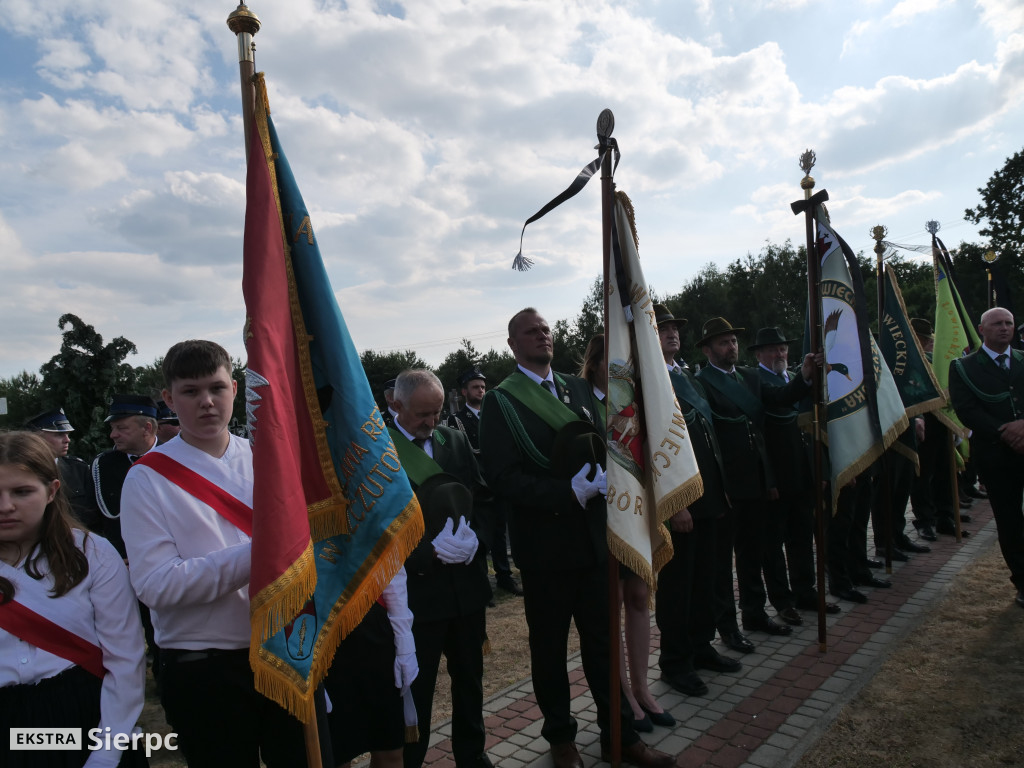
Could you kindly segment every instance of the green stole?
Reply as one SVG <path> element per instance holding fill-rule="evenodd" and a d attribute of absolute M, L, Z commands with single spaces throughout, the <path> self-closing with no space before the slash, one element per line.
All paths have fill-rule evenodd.
<path fill-rule="evenodd" d="M 509 394 L 541 419 L 557 433 L 569 423 L 586 420 L 574 412 L 542 385 L 537 384 L 518 369 L 492 390 L 493 396 L 500 407 L 519 449 L 533 462 L 544 469 L 549 469 L 551 465 L 550 457 L 544 455 L 536 446 L 526 431 L 509 399 Z M 553 377 L 559 387 L 566 388 L 566 381 L 558 374 L 554 372 Z"/>
<path fill-rule="evenodd" d="M 735 378 L 724 373 L 715 367 L 708 365 L 700 371 L 698 375 L 701 380 L 718 391 L 741 410 L 749 420 L 759 426 L 763 424 L 765 412 L 763 404 L 741 381 L 743 376 L 737 368 Z"/>
<path fill-rule="evenodd" d="M 418 487 L 427 481 L 430 477 L 443 473 L 442 467 L 420 447 L 416 445 L 397 429 L 393 427 L 388 428 L 397 452 L 402 466 L 414 487 Z M 443 437 L 436 431 L 432 434 L 432 439 L 443 443 Z"/>

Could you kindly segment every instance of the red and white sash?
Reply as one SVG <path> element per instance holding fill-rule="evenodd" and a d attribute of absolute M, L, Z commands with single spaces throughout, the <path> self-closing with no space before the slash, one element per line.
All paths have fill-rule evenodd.
<path fill-rule="evenodd" d="M 0 606 L 0 627 L 18 638 L 54 655 L 64 658 L 100 678 L 106 674 L 103 664 L 102 651 L 98 646 L 36 612 L 17 600 L 13 599 Z"/>
<path fill-rule="evenodd" d="M 148 467 L 214 510 L 225 519 L 247 535 L 252 536 L 253 511 L 251 507 L 202 475 L 166 454 L 158 451 L 150 451 L 138 459 L 134 465 Z"/>

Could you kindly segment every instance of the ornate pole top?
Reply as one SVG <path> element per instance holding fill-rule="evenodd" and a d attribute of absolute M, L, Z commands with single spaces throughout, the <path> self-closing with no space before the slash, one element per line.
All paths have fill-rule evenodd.
<path fill-rule="evenodd" d="M 937 234 L 941 227 L 940 223 L 935 220 L 930 220 L 925 223 L 925 227 L 928 232 L 933 235 Z"/>
<path fill-rule="evenodd" d="M 991 264 L 995 262 L 998 257 L 996 253 L 992 250 L 988 250 L 983 254 L 983 258 L 986 263 Z"/>
<path fill-rule="evenodd" d="M 261 27 L 261 23 L 256 14 L 249 10 L 245 3 L 240 3 L 236 9 L 227 17 L 227 24 L 230 30 L 237 35 L 244 33 L 255 35 Z"/>
<path fill-rule="evenodd" d="M 604 141 L 612 135 L 614 128 L 614 116 L 611 110 L 606 108 L 600 114 L 597 120 L 596 130 L 599 140 Z"/>
<path fill-rule="evenodd" d="M 810 175 L 810 170 L 814 167 L 816 160 L 816 156 L 813 150 L 807 149 L 800 157 L 799 162 L 800 168 L 804 171 L 805 175 L 801 182 L 801 188 L 808 192 L 814 188 L 815 184 L 815 180 Z"/>
<path fill-rule="evenodd" d="M 870 235 L 875 241 L 881 242 L 885 238 L 888 233 L 888 231 L 886 227 L 882 225 L 877 225 L 870 230 Z"/>

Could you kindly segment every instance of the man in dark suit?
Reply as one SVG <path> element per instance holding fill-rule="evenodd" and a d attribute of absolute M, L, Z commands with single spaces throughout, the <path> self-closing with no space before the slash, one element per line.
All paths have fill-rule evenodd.
<path fill-rule="evenodd" d="M 486 479 L 493 492 L 508 503 L 509 525 L 513 554 L 522 576 L 535 696 L 544 718 L 541 734 L 551 745 L 551 755 L 556 768 L 582 768 L 583 763 L 575 744 L 577 724 L 570 711 L 570 689 L 566 664 L 569 625 L 574 620 L 579 633 L 583 666 L 595 702 L 603 755 L 607 755 L 610 747 L 609 662 L 605 473 L 595 457 L 579 466 L 571 445 L 556 447 L 556 436 L 578 435 L 582 443 L 589 433 L 602 446 L 603 436 L 594 435 L 595 405 L 590 385 L 577 377 L 554 373 L 551 368 L 553 350 L 551 328 L 535 309 L 527 308 L 515 314 L 509 322 L 509 343 L 518 369 L 485 396 L 481 418 L 481 448 Z M 624 761 L 641 766 L 671 766 L 673 758 L 645 746 L 632 726 L 632 712 L 621 693 L 621 726 Z"/>
<path fill-rule="evenodd" d="M 507 517 L 504 504 L 492 498 L 478 498 L 475 510 L 480 519 L 482 535 L 490 553 L 498 588 L 517 596 L 522 596 L 522 589 L 512 574 L 507 547 Z M 486 391 L 486 377 L 478 369 L 471 369 L 460 375 L 459 384 L 464 403 L 461 409 L 449 417 L 447 426 L 460 431 L 467 437 L 479 462 L 480 459 L 479 438 L 479 423 L 480 411 Z"/>
<path fill-rule="evenodd" d="M 734 545 L 742 627 L 748 631 L 760 631 L 775 635 L 788 635 L 793 630 L 789 625 L 776 623 L 765 611 L 766 593 L 762 577 L 769 491 L 777 485 L 764 441 L 765 406 L 793 404 L 808 390 L 815 363 L 813 355 L 807 355 L 803 362 L 801 374 L 784 387 L 765 386 L 754 369 L 736 366 L 738 355 L 737 333 L 743 328 L 734 328 L 725 318 L 717 317 L 705 322 L 698 345 L 708 359 L 708 364 L 696 376 L 704 388 L 712 410 L 725 468 L 726 492 L 734 510 Z"/>
<path fill-rule="evenodd" d="M 739 672 L 743 666 L 738 660 L 722 656 L 711 644 L 716 630 L 717 606 L 725 599 L 734 625 L 735 621 L 732 581 L 731 541 L 728 548 L 729 558 L 722 561 L 718 544 L 720 523 L 729 505 L 724 493 L 722 457 L 713 425 L 713 417 L 700 385 L 674 358 L 680 349 L 680 331 L 687 321 L 675 318 L 665 305 L 655 305 L 655 316 L 663 355 L 678 403 L 684 416 L 704 488 L 702 497 L 669 519 L 674 557 L 659 571 L 656 598 L 656 620 L 661 633 L 659 664 L 663 680 L 674 689 L 690 696 L 705 696 L 709 689 L 695 670 L 706 669 L 717 672 Z M 727 644 L 741 653 L 755 648 L 737 629 L 734 636 L 727 639 Z M 726 594 L 716 596 L 715 591 L 724 587 Z"/>
<path fill-rule="evenodd" d="M 962 359 L 954 360 L 950 367 L 949 386 L 952 404 L 962 422 L 972 430 L 970 445 L 982 480 L 985 484 L 996 522 L 1001 551 L 1010 570 L 1011 580 L 1017 589 L 1016 604 L 1024 608 L 1024 516 L 1021 511 L 1024 500 L 1024 354 L 1010 347 L 1014 332 L 1014 318 L 1008 310 L 994 307 L 982 315 L 979 331 L 983 341 L 982 348 Z"/>
<path fill-rule="evenodd" d="M 776 485 L 769 489 L 769 502 L 766 508 L 768 533 L 763 570 L 768 597 L 779 616 L 788 624 L 799 626 L 804 622 L 796 609 L 816 611 L 818 607 L 813 541 L 813 479 L 809 448 L 805 435 L 798 425 L 798 411 L 792 404 L 765 406 L 764 438 Z M 758 361 L 757 373 L 763 385 L 769 387 L 786 387 L 793 378 L 788 371 L 789 340 L 775 327 L 758 329 L 754 343 L 748 347 Z M 839 605 L 826 602 L 826 613 L 839 613 Z"/>
<path fill-rule="evenodd" d="M 397 378 L 394 394 L 395 424 L 390 430 L 401 461 L 423 508 L 427 531 L 406 562 L 409 606 L 414 616 L 413 628 L 419 672 L 411 687 L 419 726 L 420 741 L 406 745 L 403 756 L 405 768 L 419 768 L 429 746 L 431 712 L 441 655 L 445 656 L 452 687 L 452 739 L 454 763 L 461 768 L 488 768 L 491 763 L 485 752 L 486 736 L 483 721 L 483 646 L 486 639 L 485 609 L 492 595 L 486 573 L 485 547 L 480 547 L 473 525 L 473 495 L 483 488 L 483 481 L 468 439 L 460 432 L 438 425 L 445 398 L 442 385 L 433 373 L 423 369 L 404 370 Z M 457 519 L 434 519 L 457 513 Z"/>
<path fill-rule="evenodd" d="M 69 455 L 70 435 L 74 430 L 62 408 L 48 410 L 34 416 L 26 422 L 25 427 L 36 432 L 48 443 L 55 457 L 61 481 L 61 486 L 70 504 L 72 513 L 78 522 L 90 530 L 102 534 L 103 518 L 97 506 L 89 464 L 77 457 Z"/>

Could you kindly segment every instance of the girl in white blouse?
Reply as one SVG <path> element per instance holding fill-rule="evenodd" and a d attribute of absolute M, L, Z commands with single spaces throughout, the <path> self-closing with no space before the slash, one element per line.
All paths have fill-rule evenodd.
<path fill-rule="evenodd" d="M 95 750 L 88 731 L 98 728 L 104 744 L 111 744 L 118 733 L 131 736 L 144 703 L 145 647 L 137 606 L 125 566 L 114 548 L 104 539 L 74 527 L 52 455 L 43 439 L 29 432 L 0 433 L 0 723 L 5 732 L 0 740 L 0 764 L 5 766 L 113 768 L 148 764 L 140 751 Z M 81 728 L 81 750 L 11 751 L 7 728 Z"/>

